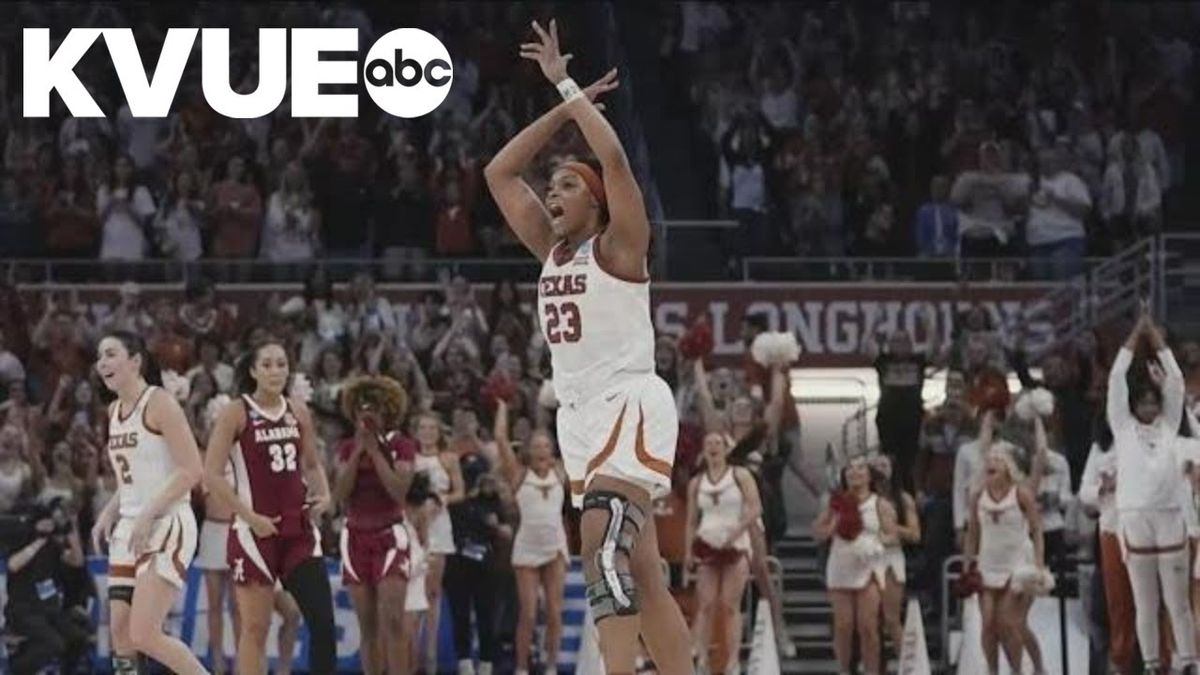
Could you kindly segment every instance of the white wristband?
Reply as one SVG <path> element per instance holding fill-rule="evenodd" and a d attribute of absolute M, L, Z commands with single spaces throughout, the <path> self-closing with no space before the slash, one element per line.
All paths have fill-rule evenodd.
<path fill-rule="evenodd" d="M 556 86 L 564 101 L 569 101 L 576 97 L 583 95 L 583 92 L 573 79 L 568 77 L 556 84 Z"/>

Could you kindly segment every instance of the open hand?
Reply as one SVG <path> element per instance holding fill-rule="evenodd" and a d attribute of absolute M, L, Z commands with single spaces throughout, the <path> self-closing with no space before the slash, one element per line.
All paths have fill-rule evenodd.
<path fill-rule="evenodd" d="M 572 59 L 574 55 L 561 53 L 558 37 L 556 20 L 551 19 L 548 33 L 536 20 L 532 22 L 532 26 L 538 37 L 538 42 L 524 43 L 520 45 L 520 57 L 538 62 L 543 73 L 551 83 L 556 85 L 567 78 L 567 63 Z"/>

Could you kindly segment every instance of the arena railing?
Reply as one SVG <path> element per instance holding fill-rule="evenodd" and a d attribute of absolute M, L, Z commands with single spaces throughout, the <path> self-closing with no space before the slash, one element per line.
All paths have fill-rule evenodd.
<path fill-rule="evenodd" d="M 965 280 L 980 282 L 1047 282 L 1033 277 L 1028 257 L 975 258 L 877 257 L 747 257 L 742 260 L 741 280 L 764 282 L 796 281 L 817 282 L 954 282 Z M 1103 264 L 1108 257 L 1089 257 L 1082 260 L 1083 270 L 1087 272 Z"/>
<path fill-rule="evenodd" d="M 1195 298 L 1200 297 L 1200 234 L 1165 234 L 1160 237 L 1160 264 L 1158 268 L 1159 304 L 1158 308 L 1160 315 L 1166 318 L 1174 331 L 1195 335 L 1200 331 L 1200 303 L 1195 303 Z"/>

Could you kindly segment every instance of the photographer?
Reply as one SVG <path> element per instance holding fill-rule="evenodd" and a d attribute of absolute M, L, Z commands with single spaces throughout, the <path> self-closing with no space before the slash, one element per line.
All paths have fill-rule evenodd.
<path fill-rule="evenodd" d="M 85 562 L 76 524 L 65 501 L 57 499 L 46 505 L 33 505 L 19 523 L 25 525 L 6 538 L 8 544 L 6 625 L 8 632 L 23 639 L 8 661 L 13 673 L 19 674 L 36 672 L 57 661 L 65 673 L 72 673 L 88 647 L 90 631 L 86 615 L 68 608 L 64 602 L 65 593 L 64 584 L 72 568 L 79 569 Z"/>

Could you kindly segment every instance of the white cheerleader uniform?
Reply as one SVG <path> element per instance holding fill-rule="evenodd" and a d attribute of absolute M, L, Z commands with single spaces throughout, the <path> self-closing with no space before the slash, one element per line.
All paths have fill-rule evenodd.
<path fill-rule="evenodd" d="M 152 570 L 177 588 L 184 587 L 187 569 L 196 550 L 197 528 L 187 493 L 165 509 L 154 522 L 146 546 L 147 554 L 136 556 L 129 546 L 134 523 L 145 508 L 172 478 L 178 469 L 160 432 L 145 425 L 145 414 L 150 398 L 157 387 L 149 385 L 127 415 L 122 415 L 119 402 L 113 403 L 110 410 L 108 452 L 118 484 L 119 518 L 109 541 L 109 588 L 132 587 L 140 574 Z"/>
<path fill-rule="evenodd" d="M 1034 549 L 1029 530 L 1029 524 L 1017 498 L 1017 489 L 1014 485 L 1000 501 L 994 500 L 986 489 L 981 494 L 977 505 L 980 527 L 978 565 L 985 589 L 1000 590 L 1006 588 L 1017 569 L 1034 564 Z"/>
<path fill-rule="evenodd" d="M 428 554 L 453 555 L 456 551 L 450 514 L 446 505 L 442 504 L 438 512 L 429 523 Z M 439 496 L 443 496 L 449 492 L 451 483 L 449 475 L 442 462 L 439 455 L 429 455 L 417 453 L 414 460 L 414 472 L 424 472 L 428 477 L 431 490 Z"/>
<path fill-rule="evenodd" d="M 728 467 L 723 475 L 714 483 L 706 470 L 700 477 L 697 497 L 700 522 L 695 535 L 713 549 L 723 548 L 729 536 L 741 520 L 744 504 L 744 495 L 734 476 L 734 467 Z M 729 547 L 749 555 L 751 548 L 751 542 L 748 530 L 744 530 Z"/>
<path fill-rule="evenodd" d="M 562 478 L 556 469 L 541 477 L 531 470 L 526 470 L 515 494 L 520 516 L 520 523 L 513 542 L 512 563 L 514 567 L 541 567 L 561 556 L 565 561 L 569 556 L 565 529 L 562 518 L 562 510 L 565 492 Z"/>
<path fill-rule="evenodd" d="M 878 581 L 879 566 L 883 548 L 880 538 L 881 526 L 878 511 L 878 499 L 876 495 L 872 495 L 858 505 L 863 525 L 863 530 L 853 542 L 834 535 L 830 549 L 826 572 L 826 585 L 829 590 L 863 590 L 874 579 Z"/>
<path fill-rule="evenodd" d="M 419 539 L 418 533 L 411 523 L 406 520 L 403 525 L 407 530 L 409 537 L 409 544 L 408 577 L 406 590 L 405 607 L 405 612 L 423 612 L 428 610 L 428 599 L 426 593 L 426 575 L 428 567 L 427 554 Z"/>

